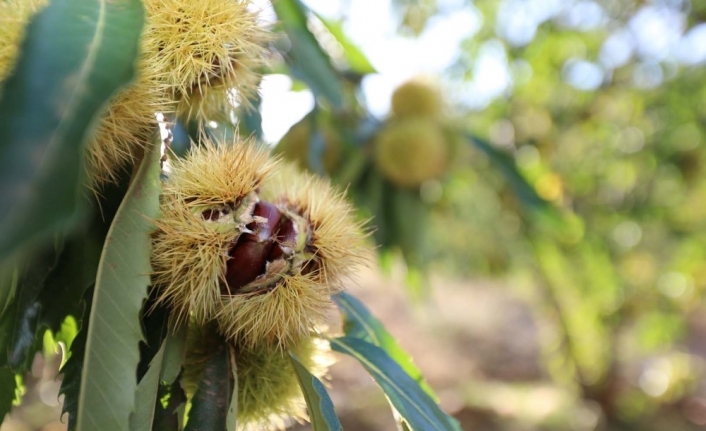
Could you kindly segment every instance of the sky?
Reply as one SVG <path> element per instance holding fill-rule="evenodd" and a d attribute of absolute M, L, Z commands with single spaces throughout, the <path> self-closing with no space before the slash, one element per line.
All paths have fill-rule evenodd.
<path fill-rule="evenodd" d="M 482 22 L 482 16 L 468 2 L 448 0 L 440 2 L 444 8 L 454 8 L 454 13 L 436 17 L 430 21 L 424 33 L 417 39 L 398 36 L 390 0 L 359 0 L 348 2 L 337 0 L 303 0 L 306 5 L 326 18 L 335 18 L 345 12 L 346 20 L 344 30 L 350 39 L 367 55 L 370 62 L 379 73 L 366 77 L 362 84 L 362 89 L 370 111 L 373 115 L 383 118 L 388 114 L 390 97 L 395 87 L 408 79 L 418 75 L 439 76 L 455 62 L 460 52 L 458 46 L 461 41 L 475 34 Z M 264 139 L 271 144 L 277 142 L 291 126 L 313 108 L 314 98 L 308 90 L 291 92 L 291 81 L 286 75 L 268 75 L 261 85 Z"/>

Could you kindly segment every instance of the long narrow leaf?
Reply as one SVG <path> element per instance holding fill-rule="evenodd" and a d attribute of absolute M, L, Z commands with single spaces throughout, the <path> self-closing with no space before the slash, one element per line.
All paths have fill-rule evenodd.
<path fill-rule="evenodd" d="M 45 285 L 47 277 L 56 266 L 58 257 L 61 251 L 61 245 L 47 247 L 33 257 L 11 268 L 14 281 L 12 300 L 7 309 L 0 317 L 0 362 L 0 367 L 8 364 L 16 373 L 21 374 L 29 368 L 34 354 L 41 344 L 36 336 L 41 310 L 41 304 L 36 300 Z"/>
<path fill-rule="evenodd" d="M 509 154 L 494 147 L 489 143 L 474 136 L 468 135 L 466 137 L 469 143 L 474 146 L 487 155 L 491 162 L 497 166 L 503 174 L 510 185 L 514 190 L 520 201 L 530 210 L 541 210 L 550 206 L 548 202 L 538 195 L 535 189 L 524 177 L 520 172 L 513 157 Z"/>
<path fill-rule="evenodd" d="M 361 339 L 347 336 L 329 340 L 334 351 L 346 354 L 356 359 L 369 372 L 386 394 L 390 402 L 407 424 L 412 431 L 454 431 L 461 430 L 456 421 L 444 413 L 433 399 L 382 349 Z"/>
<path fill-rule="evenodd" d="M 83 310 L 80 300 L 86 291 L 94 282 L 99 261 L 103 238 L 91 231 L 75 238 L 68 238 L 56 266 L 48 275 L 41 292 L 37 300 L 41 305 L 40 327 L 47 327 L 54 332 L 58 331 L 67 315 L 78 316 Z"/>
<path fill-rule="evenodd" d="M 114 92 L 132 79 L 143 18 L 143 9 L 140 0 L 54 0 L 30 23 L 14 73 L 5 83 L 0 100 L 0 247 L 0 262 L 33 240 L 49 237 L 75 221 L 81 197 L 80 185 L 84 142 L 95 115 Z"/>
<path fill-rule="evenodd" d="M 236 353 L 231 343 L 228 349 L 231 374 L 232 387 L 232 391 L 226 417 L 226 431 L 236 431 L 237 427 L 238 401 L 238 383 L 237 368 L 235 357 Z"/>
<path fill-rule="evenodd" d="M 343 30 L 343 20 L 335 21 L 329 20 L 318 14 L 316 14 L 326 28 L 341 46 L 344 52 L 345 58 L 351 70 L 362 75 L 369 74 L 377 72 L 363 52 L 347 36 Z"/>
<path fill-rule="evenodd" d="M 362 339 L 382 348 L 391 358 L 395 360 L 410 377 L 416 381 L 429 396 L 436 400 L 437 398 L 433 390 L 424 379 L 423 375 L 414 363 L 412 359 L 402 348 L 397 341 L 358 299 L 345 292 L 341 292 L 333 298 L 337 305 L 344 315 L 344 332 L 348 336 Z"/>
<path fill-rule="evenodd" d="M 313 431 L 339 431 L 343 429 L 337 416 L 332 402 L 322 382 L 308 371 L 300 362 L 294 354 L 290 353 L 290 358 L 301 389 L 306 401 Z"/>
<path fill-rule="evenodd" d="M 160 380 L 168 384 L 173 383 L 176 379 L 181 370 L 184 359 L 186 340 L 186 325 L 182 325 L 175 333 L 170 333 L 167 335 L 163 366 L 161 371 Z"/>
<path fill-rule="evenodd" d="M 19 273 L 14 262 L 9 262 L 4 266 L 0 266 L 0 321 L 2 321 L 4 315 L 12 310 L 12 306 L 16 296 L 19 279 Z"/>
<path fill-rule="evenodd" d="M 302 80 L 311 88 L 315 95 L 327 100 L 333 108 L 338 109 L 343 108 L 343 85 L 329 57 L 309 30 L 307 24 L 306 7 L 298 0 L 279 0 L 273 2 L 273 6 L 291 42 L 291 49 L 289 53 L 292 75 Z"/>
<path fill-rule="evenodd" d="M 81 381 L 77 426 L 82 431 L 127 430 L 129 417 L 134 407 L 134 396 L 136 385 L 136 368 L 139 360 L 138 343 L 142 338 L 139 315 L 149 282 L 150 264 L 150 234 L 153 228 L 150 219 L 156 216 L 158 209 L 159 181 L 159 146 L 154 144 L 149 147 L 114 219 L 106 239 L 98 271 L 88 327 L 85 358 Z"/>
<path fill-rule="evenodd" d="M 134 413 L 130 418 L 130 431 L 151 431 L 154 418 L 155 410 L 160 381 L 166 344 L 166 339 L 150 363 L 149 369 L 137 386 L 135 397 L 135 409 Z"/>
<path fill-rule="evenodd" d="M 152 402 L 153 416 L 151 431 L 178 431 L 181 416 L 178 412 L 179 407 L 185 405 L 186 397 L 177 379 L 181 371 L 184 359 L 186 339 L 186 325 L 182 325 L 175 333 L 168 333 L 163 343 L 164 354 L 162 358 L 157 390 L 157 403 Z M 136 400 L 136 408 L 140 409 L 138 400 Z M 166 398 L 166 405 L 162 404 Z"/>

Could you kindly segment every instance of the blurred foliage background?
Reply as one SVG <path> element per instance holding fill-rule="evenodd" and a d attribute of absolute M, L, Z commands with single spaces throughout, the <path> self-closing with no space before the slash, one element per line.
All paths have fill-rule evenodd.
<path fill-rule="evenodd" d="M 375 169 L 375 139 L 397 116 L 375 110 L 374 101 L 374 58 L 365 62 L 365 45 L 357 50 L 344 35 L 351 4 L 338 1 L 332 18 L 308 17 L 316 23 L 340 23 L 339 32 L 313 31 L 334 64 L 345 98 L 339 107 L 315 90 L 316 108 L 301 121 L 309 125 L 310 146 L 302 163 L 351 187 L 350 192 L 373 219 L 383 267 L 394 273 L 401 261 L 410 297 L 422 303 L 438 301 L 433 289 L 446 289 L 450 282 L 431 282 L 430 274 L 466 282 L 458 289 L 473 289 L 490 280 L 506 297 L 522 301 L 539 332 L 536 360 L 539 372 L 510 383 L 516 392 L 527 390 L 523 383 L 549 383 L 569 395 L 573 408 L 534 424 L 499 420 L 495 425 L 463 426 L 469 429 L 695 429 L 706 424 L 706 398 L 703 288 L 706 284 L 706 187 L 704 142 L 706 101 L 706 3 L 686 0 L 623 1 L 481 0 L 472 1 L 394 0 L 391 7 L 398 37 L 420 43 L 443 22 L 451 26 L 455 15 L 472 11 L 479 23 L 470 36 L 461 39 L 452 64 L 432 78 L 441 87 L 445 105 L 441 121 L 450 141 L 454 160 L 444 175 L 409 188 L 396 185 Z M 487 398 L 480 394 L 466 398 L 470 409 L 487 409 Z M 511 333 L 489 326 L 490 337 L 523 337 L 522 327 Z M 330 145 L 340 149 L 337 163 L 332 161 Z M 312 87 L 295 76 L 295 88 Z M 483 414 L 503 416 L 493 406 Z M 588 408 L 590 420 L 576 420 Z M 283 140 L 293 139 L 296 125 Z M 471 394 L 478 384 L 467 382 Z M 319 2 L 307 2 L 315 11 Z"/>

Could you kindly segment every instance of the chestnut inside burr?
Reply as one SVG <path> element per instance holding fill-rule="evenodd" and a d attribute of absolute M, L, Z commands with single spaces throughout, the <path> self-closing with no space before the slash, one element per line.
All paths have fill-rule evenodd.
<path fill-rule="evenodd" d="M 261 201 L 254 206 L 253 215 L 257 219 L 246 227 L 252 232 L 243 234 L 233 243 L 228 253 L 229 258 L 226 263 L 225 284 L 221 289 L 221 293 L 225 295 L 235 295 L 240 293 L 244 287 L 266 275 L 268 265 L 279 260 L 283 262 L 293 256 L 298 234 L 294 221 L 285 215 L 273 204 Z"/>

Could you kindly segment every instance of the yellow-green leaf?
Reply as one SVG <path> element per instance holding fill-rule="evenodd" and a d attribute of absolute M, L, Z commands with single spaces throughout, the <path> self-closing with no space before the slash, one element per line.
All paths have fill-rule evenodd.
<path fill-rule="evenodd" d="M 406 423 L 411 431 L 456 431 L 460 430 L 458 423 L 452 418 L 444 413 L 437 404 L 383 349 L 363 340 L 348 336 L 330 339 L 331 346 L 334 351 L 346 354 L 357 360 L 368 371 L 385 393 L 392 405 Z"/>
<path fill-rule="evenodd" d="M 134 408 L 136 382 L 136 370 L 139 359 L 138 343 L 142 338 L 140 320 L 140 311 L 150 280 L 150 235 L 153 229 L 150 219 L 157 216 L 159 205 L 160 147 L 155 143 L 150 145 L 113 221 L 107 236 L 99 265 L 87 331 L 86 351 L 82 373 L 78 408 L 77 429 L 84 431 L 127 431 L 129 418 Z"/>
<path fill-rule="evenodd" d="M 307 404 L 311 423 L 313 431 L 339 431 L 343 429 L 337 416 L 332 402 L 322 382 L 308 371 L 294 354 L 290 353 L 290 358 L 301 389 Z"/>
<path fill-rule="evenodd" d="M 412 359 L 402 348 L 397 341 L 358 299 L 344 291 L 334 296 L 334 300 L 344 316 L 344 330 L 346 335 L 367 341 L 383 349 L 391 358 L 395 360 L 410 377 L 416 381 L 429 396 L 436 400 L 437 398 L 434 392 L 425 380 L 421 372 L 414 363 Z"/>

